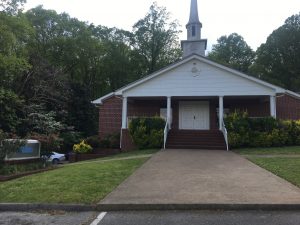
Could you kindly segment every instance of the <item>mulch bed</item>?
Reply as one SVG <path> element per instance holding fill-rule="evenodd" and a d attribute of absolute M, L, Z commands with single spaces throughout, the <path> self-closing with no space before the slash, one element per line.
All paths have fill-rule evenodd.
<path fill-rule="evenodd" d="M 92 152 L 94 153 L 86 154 L 73 154 L 69 155 L 69 162 L 76 162 L 93 159 L 98 158 L 106 157 L 107 156 L 114 155 L 120 153 L 120 150 L 118 149 L 97 149 Z"/>
<path fill-rule="evenodd" d="M 10 175 L 0 175 L 0 182 L 2 182 L 18 178 L 31 175 L 39 173 L 48 171 L 53 170 L 61 167 L 52 167 L 50 168 L 42 169 L 31 171 L 21 173 Z"/>

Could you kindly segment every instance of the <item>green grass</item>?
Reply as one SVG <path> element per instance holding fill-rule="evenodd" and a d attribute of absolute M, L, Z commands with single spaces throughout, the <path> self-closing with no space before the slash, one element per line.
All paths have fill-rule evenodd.
<path fill-rule="evenodd" d="M 11 181 L 0 183 L 0 202 L 36 203 L 76 203 L 91 204 L 99 202 L 102 199 L 130 175 L 148 159 L 146 158 L 142 158 L 138 159 L 129 159 L 125 160 L 109 161 L 101 163 L 97 162 L 97 161 L 85 164 L 75 164 L 51 171 L 25 177 Z M 127 153 L 127 156 L 132 154 Z"/>
<path fill-rule="evenodd" d="M 299 187 L 300 187 L 300 158 L 283 158 L 277 157 L 271 158 L 267 158 L 255 157 L 251 156 L 247 158 L 254 163 L 267 170 L 282 178 Z"/>
<path fill-rule="evenodd" d="M 280 147 L 262 148 L 252 148 L 234 149 L 233 151 L 240 154 L 245 155 L 272 155 L 283 154 L 288 155 L 299 154 L 300 156 L 300 146 L 291 146 L 287 147 Z"/>
<path fill-rule="evenodd" d="M 123 152 L 115 155 L 105 157 L 96 159 L 91 160 L 93 161 L 98 161 L 110 159 L 116 159 L 128 157 L 134 156 L 147 155 L 156 153 L 156 152 L 160 150 L 158 149 L 148 149 L 144 150 L 136 150 L 127 152 Z M 91 161 L 90 159 L 89 161 Z"/>

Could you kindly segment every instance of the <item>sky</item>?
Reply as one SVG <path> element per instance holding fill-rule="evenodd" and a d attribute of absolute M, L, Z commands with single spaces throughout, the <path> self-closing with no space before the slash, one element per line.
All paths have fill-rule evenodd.
<path fill-rule="evenodd" d="M 217 44 L 217 39 L 223 35 L 228 35 L 235 32 L 241 35 L 252 49 L 256 50 L 261 44 L 266 42 L 267 37 L 276 29 L 283 24 L 286 19 L 291 16 L 300 12 L 300 0 L 218 0 L 198 0 L 199 17 L 202 24 L 202 38 L 208 39 L 208 50 L 210 50 L 213 44 Z M 25 9 L 27 10 L 38 5 L 43 5 L 45 9 L 53 9 L 59 13 L 66 12 L 72 17 L 76 17 L 80 20 L 99 25 L 110 27 L 116 27 L 131 31 L 134 23 L 145 16 L 154 0 L 57 0 L 28 0 Z M 167 7 L 167 11 L 171 13 L 171 18 L 177 20 L 181 26 L 182 33 L 180 35 L 181 40 L 186 39 L 186 31 L 185 26 L 188 21 L 190 6 L 190 0 L 156 0 L 159 6 Z"/>

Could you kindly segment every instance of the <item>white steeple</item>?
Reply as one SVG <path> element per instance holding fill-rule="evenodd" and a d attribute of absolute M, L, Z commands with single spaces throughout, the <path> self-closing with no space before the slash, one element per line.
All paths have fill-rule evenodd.
<path fill-rule="evenodd" d="M 192 54 L 198 54 L 204 56 L 205 56 L 205 52 L 207 43 L 207 39 L 201 39 L 201 31 L 202 25 L 199 20 L 197 0 L 191 0 L 190 11 L 190 15 L 188 24 L 186 25 L 187 33 L 187 40 L 181 42 L 182 47 L 183 51 L 183 55 L 184 57 L 188 56 Z"/>
<path fill-rule="evenodd" d="M 187 32 L 187 40 L 197 40 L 201 39 L 201 31 L 202 25 L 199 20 L 197 0 L 191 0 L 190 15 L 189 21 L 187 25 L 186 24 Z"/>

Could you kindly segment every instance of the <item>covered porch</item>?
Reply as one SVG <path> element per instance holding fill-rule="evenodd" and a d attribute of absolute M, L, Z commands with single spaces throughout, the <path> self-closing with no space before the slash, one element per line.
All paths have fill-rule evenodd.
<path fill-rule="evenodd" d="M 181 96 L 169 96 L 167 97 L 123 97 L 122 102 L 122 130 L 127 130 L 130 119 L 136 117 L 145 117 L 160 116 L 166 120 L 164 148 L 166 147 L 168 135 L 170 129 L 174 135 L 175 130 L 176 131 L 179 136 L 187 135 L 187 131 L 189 131 L 191 135 L 203 136 L 207 135 L 207 138 L 218 139 L 217 134 L 221 132 L 226 143 L 226 147 L 228 151 L 227 140 L 227 131 L 223 121 L 226 114 L 236 111 L 234 110 L 247 111 L 250 117 L 264 117 L 271 116 L 276 118 L 276 96 L 196 96 Z M 184 133 L 179 133 L 177 132 L 186 132 Z M 176 136 L 174 139 L 178 139 Z"/>

